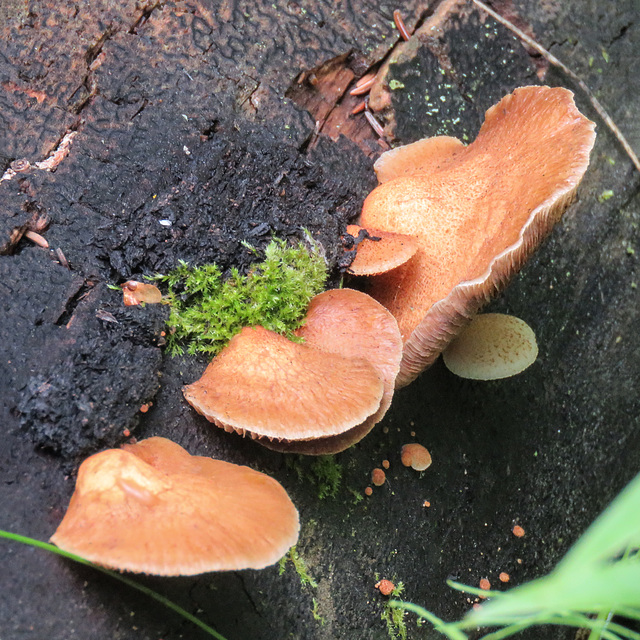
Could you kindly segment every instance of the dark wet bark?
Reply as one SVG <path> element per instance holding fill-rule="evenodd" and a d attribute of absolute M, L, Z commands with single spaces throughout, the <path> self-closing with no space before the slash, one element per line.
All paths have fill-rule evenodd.
<path fill-rule="evenodd" d="M 540 251 L 492 308 L 519 315 L 534 327 L 541 347 L 538 362 L 521 377 L 490 383 L 462 382 L 438 364 L 398 395 L 386 419 L 363 443 L 337 457 L 345 475 L 337 498 L 318 501 L 309 461 L 280 455 L 215 429 L 183 403 L 180 387 L 198 377 L 207 362 L 202 358 L 171 359 L 161 350 L 162 311 L 123 308 L 107 284 L 169 268 L 180 259 L 246 268 L 251 258 L 241 240 L 262 247 L 272 235 L 300 239 L 304 227 L 325 247 L 331 266 L 338 260 L 339 236 L 375 183 L 370 160 L 384 147 L 361 116 L 349 116 L 359 100 L 345 94 L 350 83 L 389 58 L 399 37 L 390 23 L 394 5 L 359 2 L 132 2 L 52 3 L 6 2 L 0 9 L 0 169 L 6 177 L 0 184 L 0 425 L 0 527 L 45 539 L 53 533 L 68 503 L 80 454 L 123 441 L 125 428 L 139 437 L 163 434 L 195 453 L 217 456 L 269 472 L 283 483 L 300 509 L 303 526 L 299 549 L 319 587 L 302 589 L 290 565 L 281 577 L 276 568 L 186 579 L 140 579 L 194 612 L 232 640 L 243 638 L 384 638 L 383 599 L 373 588 L 377 575 L 404 582 L 408 599 L 425 604 L 447 619 L 459 616 L 469 604 L 443 584 L 448 574 L 470 583 L 508 571 L 514 585 L 550 570 L 569 545 L 640 466 L 639 412 L 640 346 L 638 331 L 640 177 L 579 90 L 577 104 L 598 123 L 598 141 L 578 200 Z M 422 36 L 388 71 L 389 97 L 376 114 L 394 143 L 441 133 L 473 139 L 486 108 L 516 86 L 538 82 L 573 87 L 570 80 L 529 52 L 503 28 L 469 5 L 447 1 L 439 32 Z M 160 607 L 97 574 L 37 551 L 0 541 L 1 638 L 193 638 L 205 636 Z M 640 47 L 640 17 L 635 0 L 622 0 L 611 6 L 591 0 L 494 3 L 585 79 L 638 151 L 640 76 L 632 57 Z M 399 448 L 412 434 L 432 451 L 435 464 L 421 477 L 399 465 Z M 382 459 L 390 459 L 389 483 L 364 502 L 354 500 Z M 433 9 L 416 0 L 401 7 L 410 30 L 430 19 Z M 22 235 L 46 217 L 49 251 L 33 244 Z M 516 540 L 509 531 L 516 520 L 528 533 Z M 325 625 L 312 616 L 314 598 Z M 544 628 L 544 638 L 563 634 Z M 410 638 L 422 634 L 410 623 Z"/>

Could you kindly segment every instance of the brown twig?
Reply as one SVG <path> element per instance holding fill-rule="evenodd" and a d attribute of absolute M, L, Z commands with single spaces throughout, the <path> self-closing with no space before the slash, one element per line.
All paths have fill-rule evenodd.
<path fill-rule="evenodd" d="M 369 109 L 366 106 L 365 109 L 364 114 L 368 122 L 375 132 L 379 137 L 384 138 L 385 134 L 384 129 L 380 123 Z"/>
<path fill-rule="evenodd" d="M 584 81 L 574 72 L 562 62 L 538 43 L 508 20 L 493 10 L 480 0 L 472 0 L 476 5 L 512 32 L 525 43 L 535 50 L 551 64 L 559 68 L 577 84 L 587 96 L 595 110 L 619 142 L 634 165 L 636 169 L 640 172 L 640 160 L 629 144 L 627 140 L 604 108 Z"/>
<path fill-rule="evenodd" d="M 61 248 L 57 247 L 55 251 L 57 257 L 60 264 L 65 267 L 69 269 L 70 269 L 70 266 L 68 261 Z"/>

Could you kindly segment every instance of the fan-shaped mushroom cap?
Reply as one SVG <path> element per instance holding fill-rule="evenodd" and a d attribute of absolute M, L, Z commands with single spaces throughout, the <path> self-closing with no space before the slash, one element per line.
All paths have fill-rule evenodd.
<path fill-rule="evenodd" d="M 476 140 L 469 147 L 455 149 L 455 145 L 445 142 L 440 159 L 432 152 L 429 163 L 415 162 L 413 175 L 389 179 L 374 190 L 365 201 L 360 222 L 361 226 L 418 235 L 419 250 L 408 263 L 374 279 L 370 293 L 393 313 L 398 322 L 406 346 L 396 386 L 406 385 L 431 363 L 465 324 L 489 298 L 502 288 L 524 263 L 568 206 L 587 167 L 595 137 L 594 124 L 577 111 L 571 92 L 561 88 L 525 87 L 516 90 L 487 111 L 485 121 Z M 397 153 L 398 158 L 411 158 L 406 149 Z"/>
<path fill-rule="evenodd" d="M 349 289 L 335 289 L 321 293 L 312 299 L 303 326 L 295 333 L 304 338 L 307 346 L 333 354 L 337 354 L 351 361 L 363 359 L 370 363 L 384 382 L 384 392 L 378 410 L 360 424 L 340 435 L 299 442 L 276 441 L 272 442 L 260 441 L 267 447 L 278 451 L 316 455 L 340 452 L 362 439 L 383 418 L 391 403 L 402 354 L 402 343 L 396 321 L 390 313 L 371 297 L 361 292 Z"/>
<path fill-rule="evenodd" d="M 75 491 L 63 520 L 51 539 L 58 547 L 101 565 L 115 569 L 161 575 L 191 575 L 211 571 L 262 568 L 276 562 L 297 541 L 299 526 L 297 511 L 282 486 L 272 478 L 243 466 L 188 454 L 182 447 L 163 438 L 151 438 L 123 450 L 111 449 L 91 456 L 80 465 Z"/>
<path fill-rule="evenodd" d="M 356 249 L 356 257 L 346 271 L 354 275 L 375 275 L 383 273 L 395 268 L 407 262 L 416 252 L 418 248 L 417 239 L 413 236 L 372 229 L 367 230 L 369 236 L 360 241 Z M 347 233 L 355 238 L 363 228 L 356 225 L 347 225 Z"/>
<path fill-rule="evenodd" d="M 209 420 L 228 430 L 234 430 L 242 434 L 247 432 L 256 437 L 296 440 L 306 440 L 337 435 L 354 427 L 378 410 L 383 394 L 383 382 L 376 370 L 368 361 L 361 358 L 349 358 L 293 342 L 276 333 L 259 327 L 244 327 L 212 361 L 201 378 L 183 389 L 184 396 L 195 409 Z"/>
<path fill-rule="evenodd" d="M 489 313 L 476 316 L 451 343 L 443 353 L 444 363 L 451 372 L 461 377 L 479 380 L 491 380 L 505 378 L 518 374 L 535 362 L 538 353 L 538 349 L 534 332 L 522 319 L 503 314 Z"/>

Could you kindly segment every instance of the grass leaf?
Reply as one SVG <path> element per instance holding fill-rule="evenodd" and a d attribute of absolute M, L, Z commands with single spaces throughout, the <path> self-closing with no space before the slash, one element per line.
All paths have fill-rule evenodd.
<path fill-rule="evenodd" d="M 45 550 L 73 561 L 91 567 L 96 570 L 113 578 L 159 602 L 179 615 L 197 626 L 211 636 L 217 640 L 226 640 L 223 636 L 187 611 L 167 598 L 149 588 L 134 581 L 118 573 L 99 566 L 77 555 L 64 551 L 53 545 L 36 539 L 13 533 L 4 530 L 0 530 L 0 538 L 3 538 Z"/>

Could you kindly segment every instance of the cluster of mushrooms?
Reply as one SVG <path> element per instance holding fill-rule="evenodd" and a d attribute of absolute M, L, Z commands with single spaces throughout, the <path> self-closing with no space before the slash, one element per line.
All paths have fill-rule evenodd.
<path fill-rule="evenodd" d="M 347 230 L 359 240 L 351 273 L 368 276 L 367 293 L 349 289 L 328 290 L 312 299 L 304 325 L 296 332 L 305 342 L 293 342 L 260 326 L 243 328 L 213 360 L 200 379 L 184 388 L 184 397 L 201 414 L 222 429 L 248 435 L 272 450 L 315 455 L 340 452 L 362 439 L 381 420 L 391 404 L 394 389 L 410 384 L 469 325 L 468 330 L 447 350 L 446 363 L 454 372 L 476 378 L 494 378 L 514 374 L 535 358 L 535 339 L 526 325 L 513 318 L 494 320 L 489 313 L 468 325 L 481 307 L 517 272 L 568 206 L 587 167 L 595 137 L 594 125 L 577 110 L 570 90 L 534 86 L 519 88 L 490 109 L 475 141 L 467 146 L 455 138 L 439 136 L 385 152 L 374 165 L 380 184 L 365 200 L 359 224 Z M 52 541 L 59 547 L 110 568 L 163 575 L 187 575 L 225 569 L 262 568 L 277 561 L 298 540 L 299 515 L 284 489 L 274 480 L 249 468 L 190 454 L 170 440 L 156 437 L 93 455 L 81 465 L 70 506 Z M 129 535 L 135 520 L 136 537 Z"/>

